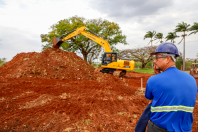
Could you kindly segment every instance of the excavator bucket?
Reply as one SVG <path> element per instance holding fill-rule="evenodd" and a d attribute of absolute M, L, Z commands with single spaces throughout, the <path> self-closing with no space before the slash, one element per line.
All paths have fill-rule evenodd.
<path fill-rule="evenodd" d="M 52 40 L 53 46 L 53 48 L 59 48 L 62 43 L 63 43 L 62 39 L 54 37 Z"/>

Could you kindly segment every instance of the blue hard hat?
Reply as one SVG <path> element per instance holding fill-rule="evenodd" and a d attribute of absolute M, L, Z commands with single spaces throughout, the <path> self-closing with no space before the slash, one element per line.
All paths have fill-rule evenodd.
<path fill-rule="evenodd" d="M 168 42 L 164 42 L 166 43 L 162 43 L 156 48 L 155 52 L 151 53 L 151 55 L 154 55 L 158 53 L 162 53 L 175 54 L 177 58 L 179 55 L 179 53 L 177 48 L 175 44 Z"/>

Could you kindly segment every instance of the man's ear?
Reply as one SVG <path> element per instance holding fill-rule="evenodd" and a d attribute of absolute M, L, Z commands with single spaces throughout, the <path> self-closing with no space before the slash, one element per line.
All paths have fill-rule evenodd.
<path fill-rule="evenodd" d="M 170 56 L 169 56 L 165 58 L 166 63 L 170 63 L 172 60 Z"/>

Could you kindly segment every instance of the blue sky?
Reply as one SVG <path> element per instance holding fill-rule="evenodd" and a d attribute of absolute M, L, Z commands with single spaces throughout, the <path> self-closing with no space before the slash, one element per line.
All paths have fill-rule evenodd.
<path fill-rule="evenodd" d="M 191 25 L 195 22 L 198 22 L 197 16 L 198 12 L 198 7 L 197 9 L 198 1 L 196 0 L 165 0 L 108 0 L 72 0 L 74 1 L 66 0 L 0 0 L 0 58 L 5 58 L 9 61 L 20 52 L 41 52 L 41 44 L 40 34 L 47 34 L 50 30 L 50 26 L 58 22 L 59 20 L 66 19 L 75 15 L 89 19 L 96 19 L 101 18 L 118 23 L 122 30 L 123 34 L 127 36 L 127 41 L 128 45 L 124 46 L 120 44 L 116 47 L 121 50 L 147 46 L 150 39 L 142 40 L 147 31 L 154 31 L 163 33 L 165 37 L 169 32 L 173 32 L 177 24 L 183 21 Z M 186 37 L 186 58 L 196 58 L 198 51 L 198 34 L 193 35 Z M 182 37 L 176 39 L 176 44 L 181 53 L 183 51 L 183 44 L 184 43 L 177 45 Z M 177 33 L 180 37 L 183 33 Z M 155 41 L 153 44 L 157 45 Z"/>

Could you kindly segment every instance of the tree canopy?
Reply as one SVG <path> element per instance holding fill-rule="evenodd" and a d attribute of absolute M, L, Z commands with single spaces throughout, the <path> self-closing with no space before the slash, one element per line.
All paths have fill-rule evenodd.
<path fill-rule="evenodd" d="M 166 37 L 166 41 L 171 40 L 172 43 L 175 43 L 174 39 L 178 37 L 180 37 L 175 34 L 177 33 L 169 32 L 167 36 Z"/>
<path fill-rule="evenodd" d="M 87 27 L 90 31 L 87 30 L 87 32 L 93 31 L 91 32 L 94 33 L 98 35 L 109 43 L 111 47 L 112 51 L 119 51 L 114 47 L 119 43 L 126 45 L 127 44 L 125 35 L 122 35 L 122 32 L 118 24 L 113 22 L 109 22 L 108 20 L 102 20 L 101 18 L 97 19 L 86 19 L 83 17 L 74 16 L 72 17 L 67 19 L 61 20 L 54 24 L 50 27 L 51 31 L 47 34 L 40 34 L 42 42 L 46 42 L 44 43 L 46 44 L 42 45 L 42 50 L 43 50 L 49 47 L 52 47 L 52 39 L 55 37 L 59 37 L 64 34 L 64 36 L 68 36 L 67 32 L 69 32 L 83 26 Z M 88 61 L 90 63 L 95 59 L 97 58 L 99 54 L 102 50 L 102 47 L 98 44 L 86 37 L 80 34 L 64 42 L 61 46 L 62 49 L 67 51 L 81 53 L 83 56 L 84 60 Z"/>
<path fill-rule="evenodd" d="M 159 39 L 159 41 L 157 43 L 160 41 L 160 43 L 163 43 L 162 38 L 163 38 L 163 33 L 158 33 L 155 35 L 155 39 Z M 161 41 L 160 41 L 161 40 Z"/>
<path fill-rule="evenodd" d="M 188 31 L 190 24 L 189 24 L 182 22 L 183 23 L 178 23 L 178 25 L 176 27 L 175 32 L 184 32 L 184 34 L 187 30 Z"/>
<path fill-rule="evenodd" d="M 194 26 L 193 24 L 189 29 L 189 31 L 193 31 L 188 35 L 194 34 L 192 33 L 196 34 L 198 31 L 198 23 L 196 22 L 194 22 Z"/>
<path fill-rule="evenodd" d="M 153 40 L 151 39 L 155 36 L 156 32 L 157 31 L 150 32 L 152 31 L 148 31 L 148 33 L 147 31 L 144 37 L 144 39 L 149 38 L 151 38 L 150 42 L 148 43 L 151 43 L 151 47 L 152 46 L 152 42 Z"/>

